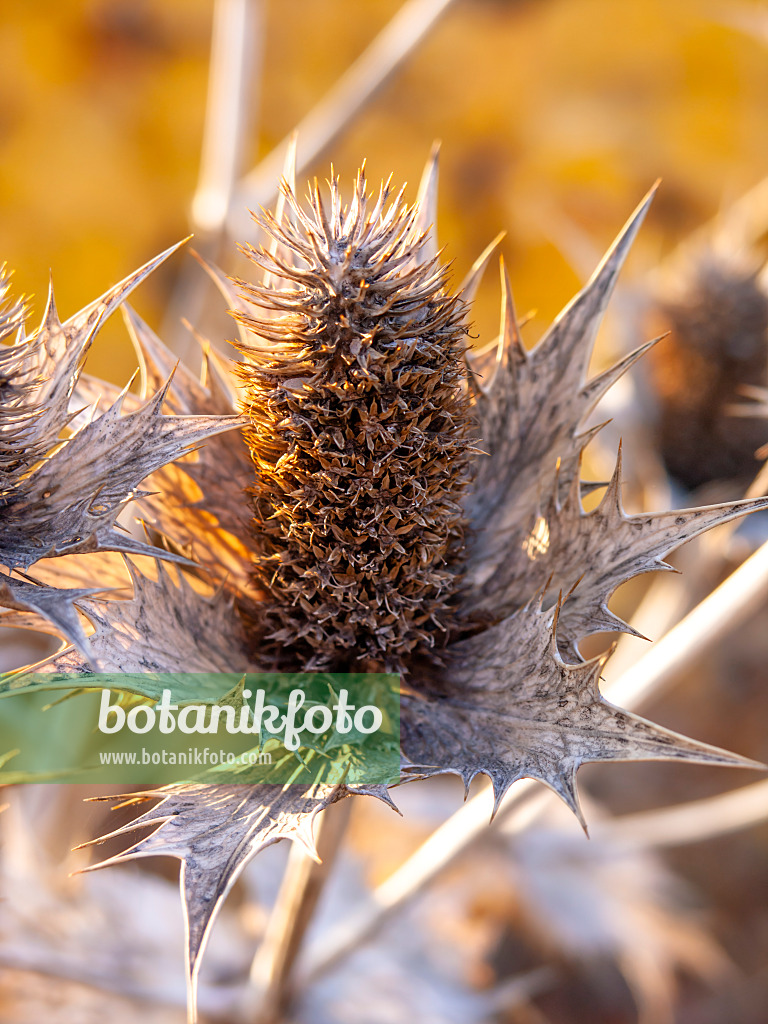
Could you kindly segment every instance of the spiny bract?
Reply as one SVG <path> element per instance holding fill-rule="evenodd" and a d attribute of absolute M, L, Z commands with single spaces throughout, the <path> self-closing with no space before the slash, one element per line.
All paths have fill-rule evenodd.
<path fill-rule="evenodd" d="M 637 574 L 664 568 L 663 555 L 708 527 L 767 505 L 765 500 L 630 517 L 622 509 L 620 462 L 599 506 L 587 513 L 581 505 L 580 454 L 594 433 L 583 426 L 595 403 L 648 346 L 591 380 L 586 375 L 594 338 L 617 275 L 649 202 L 642 203 L 589 282 L 530 353 L 522 346 L 504 273 L 499 342 L 478 356 L 464 355 L 467 306 L 494 247 L 483 253 L 458 296 L 450 293 L 434 235 L 437 170 L 432 158 L 413 210 L 382 192 L 373 202 L 359 176 L 348 208 L 334 179 L 328 216 L 315 189 L 305 209 L 287 182 L 276 213 L 261 222 L 272 239 L 268 248 L 248 250 L 263 279 L 238 291 L 214 268 L 209 268 L 239 321 L 239 364 L 207 352 L 202 382 L 174 362 L 174 357 L 133 313 L 122 307 L 144 365 L 144 399 L 81 374 L 82 359 L 103 320 L 171 249 L 62 324 L 51 297 L 40 328 L 26 338 L 21 306 L 6 307 L 0 326 L 9 343 L 0 352 L 0 559 L 8 571 L 0 582 L 4 623 L 55 631 L 71 644 L 36 668 L 48 671 L 228 671 L 275 666 L 394 666 L 406 676 L 401 710 L 404 779 L 447 772 L 491 777 L 497 804 L 514 781 L 527 776 L 545 782 L 580 816 L 574 774 L 584 761 L 662 758 L 739 765 L 743 759 L 663 730 L 604 701 L 597 684 L 604 659 L 584 662 L 577 645 L 588 633 L 629 628 L 606 607 L 613 590 Z M 326 806 L 352 793 L 346 786 L 179 786 L 131 797 L 160 801 L 119 834 L 150 823 L 160 827 L 108 863 L 163 853 L 182 860 L 191 992 L 213 916 L 243 867 L 259 849 L 284 837 L 312 847 L 311 822 Z M 130 502 L 154 524 L 157 546 L 133 539 L 116 520 Z M 187 580 L 187 556 L 201 566 L 211 587 Z M 24 692 L 18 677 L 0 687 Z M 129 586 L 132 598 L 103 589 Z"/>

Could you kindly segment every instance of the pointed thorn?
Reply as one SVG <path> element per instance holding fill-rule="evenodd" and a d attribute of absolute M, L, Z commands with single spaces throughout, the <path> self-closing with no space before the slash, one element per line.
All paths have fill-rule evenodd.
<path fill-rule="evenodd" d="M 496 779 L 492 779 L 492 782 L 494 794 L 494 801 L 489 823 L 493 822 L 501 806 L 503 800 L 509 787 L 505 785 L 500 784 Z"/>
<path fill-rule="evenodd" d="M 596 334 L 621 269 L 646 214 L 655 191 L 655 185 L 634 211 L 587 283 L 557 316 L 552 326 L 538 343 L 534 352 L 547 353 L 556 348 L 577 354 L 582 366 L 582 381 L 586 380 L 586 375 Z"/>
<path fill-rule="evenodd" d="M 662 340 L 669 336 L 669 331 L 638 347 L 605 371 L 590 379 L 580 391 L 587 404 L 582 412 L 581 423 L 591 413 L 595 406 L 603 395 L 632 367 Z"/>
<path fill-rule="evenodd" d="M 590 839 L 588 827 L 579 796 L 575 772 L 567 778 L 563 780 L 564 791 L 567 796 L 566 803 L 577 819 L 587 839 Z"/>
<path fill-rule="evenodd" d="M 61 326 L 61 322 L 59 318 L 55 302 L 53 286 L 52 271 L 49 271 L 49 283 L 45 309 L 42 320 L 42 325 L 49 330 L 55 329 Z"/>
<path fill-rule="evenodd" d="M 431 153 L 423 172 L 416 199 L 416 218 L 414 226 L 418 237 L 427 236 L 419 254 L 419 261 L 426 264 L 438 256 L 437 225 L 437 205 L 440 141 L 435 141 L 432 146 Z"/>
<path fill-rule="evenodd" d="M 91 340 L 103 323 L 111 314 L 145 278 L 189 240 L 193 236 L 189 235 L 165 250 L 133 272 L 66 321 L 66 326 L 74 330 L 80 330 L 87 327 L 83 341 L 83 351 L 87 348 Z"/>
<path fill-rule="evenodd" d="M 622 484 L 622 438 L 619 441 L 615 468 L 605 493 L 602 498 L 598 507 L 602 511 L 615 511 L 624 519 L 624 513 L 621 494 Z"/>
<path fill-rule="evenodd" d="M 491 258 L 505 236 L 506 232 L 500 232 L 491 242 L 474 262 L 469 272 L 461 284 L 459 293 L 467 305 L 471 305 L 476 295 L 481 280 Z"/>
<path fill-rule="evenodd" d="M 500 257 L 501 292 L 500 331 L 499 348 L 497 352 L 496 370 L 489 387 L 491 389 L 502 367 L 512 364 L 520 364 L 526 361 L 527 355 L 521 339 L 515 310 L 511 284 L 503 257 Z"/>
<path fill-rule="evenodd" d="M 302 847 L 304 851 L 315 863 L 322 864 L 322 860 L 318 854 L 312 833 L 311 823 L 306 830 L 303 825 L 292 832 L 288 838 L 298 843 Z"/>
<path fill-rule="evenodd" d="M 660 184 L 660 179 L 657 179 L 632 213 L 598 266 L 584 290 L 589 289 L 590 285 L 603 275 L 616 277 L 643 222 Z"/>
<path fill-rule="evenodd" d="M 632 625 L 610 610 L 604 603 L 600 610 L 603 617 L 596 620 L 595 625 L 601 627 L 595 632 L 612 631 L 617 631 L 647 642 L 652 642 L 650 638 L 646 636 Z M 611 656 L 616 645 L 612 644 L 607 654 L 606 659 Z"/>
<path fill-rule="evenodd" d="M 566 594 L 565 601 L 567 601 L 575 592 L 584 578 L 585 573 L 582 573 L 569 589 Z"/>

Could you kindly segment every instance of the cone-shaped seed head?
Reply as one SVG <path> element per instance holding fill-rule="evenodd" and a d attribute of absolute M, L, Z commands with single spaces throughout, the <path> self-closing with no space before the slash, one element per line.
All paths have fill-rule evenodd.
<path fill-rule="evenodd" d="M 325 210 L 316 185 L 305 210 L 286 185 L 285 213 L 280 223 L 267 214 L 260 221 L 273 240 L 269 250 L 246 250 L 265 275 L 260 285 L 242 285 L 245 296 L 258 310 L 239 318 L 254 335 L 243 371 L 251 429 L 246 433 L 257 472 L 253 490 L 254 534 L 260 553 L 254 572 L 267 594 L 262 639 L 288 647 L 304 667 L 343 668 L 378 665 L 399 672 L 409 654 L 442 645 L 451 622 L 464 529 L 460 498 L 468 477 L 471 416 L 464 369 L 465 304 L 447 289 L 447 269 L 424 254 L 427 238 L 416 226 L 416 212 L 383 186 L 375 202 L 366 193 L 364 173 L 359 172 L 350 206 L 342 205 L 337 178 L 330 182 L 330 212 Z"/>

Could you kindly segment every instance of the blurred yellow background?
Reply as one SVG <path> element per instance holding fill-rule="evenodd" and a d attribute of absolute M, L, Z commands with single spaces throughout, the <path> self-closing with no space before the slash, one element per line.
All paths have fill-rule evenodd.
<path fill-rule="evenodd" d="M 670 246 L 764 176 L 768 167 L 768 54 L 763 40 L 726 22 L 743 13 L 759 17 L 765 8 L 722 0 L 457 0 L 422 47 L 354 124 L 315 171 L 325 177 L 330 159 L 347 180 L 366 156 L 372 181 L 392 171 L 415 189 L 433 138 L 443 139 L 439 236 L 460 277 L 480 250 L 502 228 L 509 233 L 504 245 L 519 309 L 540 311 L 529 338 L 570 298 L 584 271 L 566 254 L 601 252 L 657 176 L 664 180 L 634 259 L 638 267 L 651 266 Z M 186 234 L 200 157 L 213 0 L 38 0 L 4 7 L 0 20 L 0 255 L 15 271 L 16 290 L 34 294 L 38 315 L 52 270 L 60 313 L 67 316 L 161 249 Z M 267 0 L 258 138 L 250 140 L 248 166 L 283 138 L 401 6 L 401 0 Z M 136 363 L 119 327 L 112 326 L 95 348 L 88 369 L 124 382 Z M 156 328 L 182 255 L 139 290 L 134 304 Z M 493 274 L 478 323 L 485 338 L 495 328 L 497 293 Z"/>

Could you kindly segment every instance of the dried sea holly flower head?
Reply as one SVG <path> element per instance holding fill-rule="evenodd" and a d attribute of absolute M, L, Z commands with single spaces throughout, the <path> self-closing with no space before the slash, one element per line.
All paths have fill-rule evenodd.
<path fill-rule="evenodd" d="M 452 620 L 466 520 L 460 501 L 469 476 L 471 413 L 464 358 L 467 332 L 464 302 L 448 290 L 447 274 L 414 207 L 403 205 L 402 192 L 389 204 L 389 183 L 371 204 L 361 170 L 348 208 L 343 206 L 337 177 L 330 182 L 330 210 L 326 213 L 317 183 L 306 211 L 286 184 L 283 221 L 266 216 L 261 222 L 275 244 L 271 252 L 247 248 L 247 254 L 265 274 L 261 285 L 243 285 L 243 294 L 260 312 L 237 316 L 259 342 L 241 347 L 246 359 L 240 370 L 251 426 L 244 432 L 256 469 L 253 497 L 256 580 L 269 595 L 259 610 L 267 626 L 264 638 L 292 668 L 376 666 L 402 672 L 410 653 L 442 643 Z"/>
<path fill-rule="evenodd" d="M 615 588 L 636 575 L 665 568 L 663 555 L 711 526 L 767 505 L 766 499 L 656 514 L 627 515 L 622 508 L 620 460 L 599 505 L 588 513 L 582 508 L 581 453 L 593 435 L 584 422 L 601 396 L 650 346 L 645 346 L 596 378 L 586 375 L 593 341 L 618 273 L 650 200 L 643 201 L 592 277 L 531 352 L 522 346 L 504 271 L 498 341 L 475 356 L 465 351 L 467 308 L 493 247 L 481 256 L 458 294 L 451 293 L 434 234 L 437 167 L 431 159 L 414 209 L 382 192 L 370 199 L 360 175 L 346 207 L 334 178 L 328 208 L 314 191 L 304 207 L 289 183 L 274 215 L 263 220 L 269 247 L 249 251 L 262 279 L 239 290 L 211 267 L 239 321 L 239 363 L 207 353 L 202 382 L 180 366 L 158 338 L 123 305 L 128 327 L 143 356 L 145 395 L 141 398 L 83 375 L 81 362 L 102 321 L 168 253 L 164 253 L 66 322 L 60 322 L 51 296 L 40 327 L 26 338 L 21 308 L 10 307 L 0 322 L 7 345 L 0 350 L 0 542 L 2 622 L 56 631 L 68 644 L 39 668 L 49 671 L 237 671 L 275 666 L 395 667 L 406 679 L 401 706 L 403 780 L 443 773 L 490 776 L 497 804 L 514 781 L 529 776 L 550 786 L 581 819 L 574 774 L 584 761 L 672 759 L 743 766 L 744 759 L 674 734 L 612 706 L 600 696 L 598 680 L 605 657 L 585 662 L 578 645 L 589 634 L 628 627 L 607 608 Z M 131 798 L 160 801 L 115 836 L 150 823 L 159 827 L 106 864 L 162 853 L 182 860 L 189 970 L 192 988 L 212 919 L 244 865 L 264 846 L 285 837 L 313 849 L 311 822 L 329 804 L 368 789 L 343 786 L 175 786 Z M 162 545 L 137 541 L 116 522 L 130 502 L 151 522 Z M 94 591 L 129 586 L 132 596 Z M 197 563 L 196 580 L 188 576 L 187 557 Z M 92 402 L 91 417 L 71 417 Z"/>

